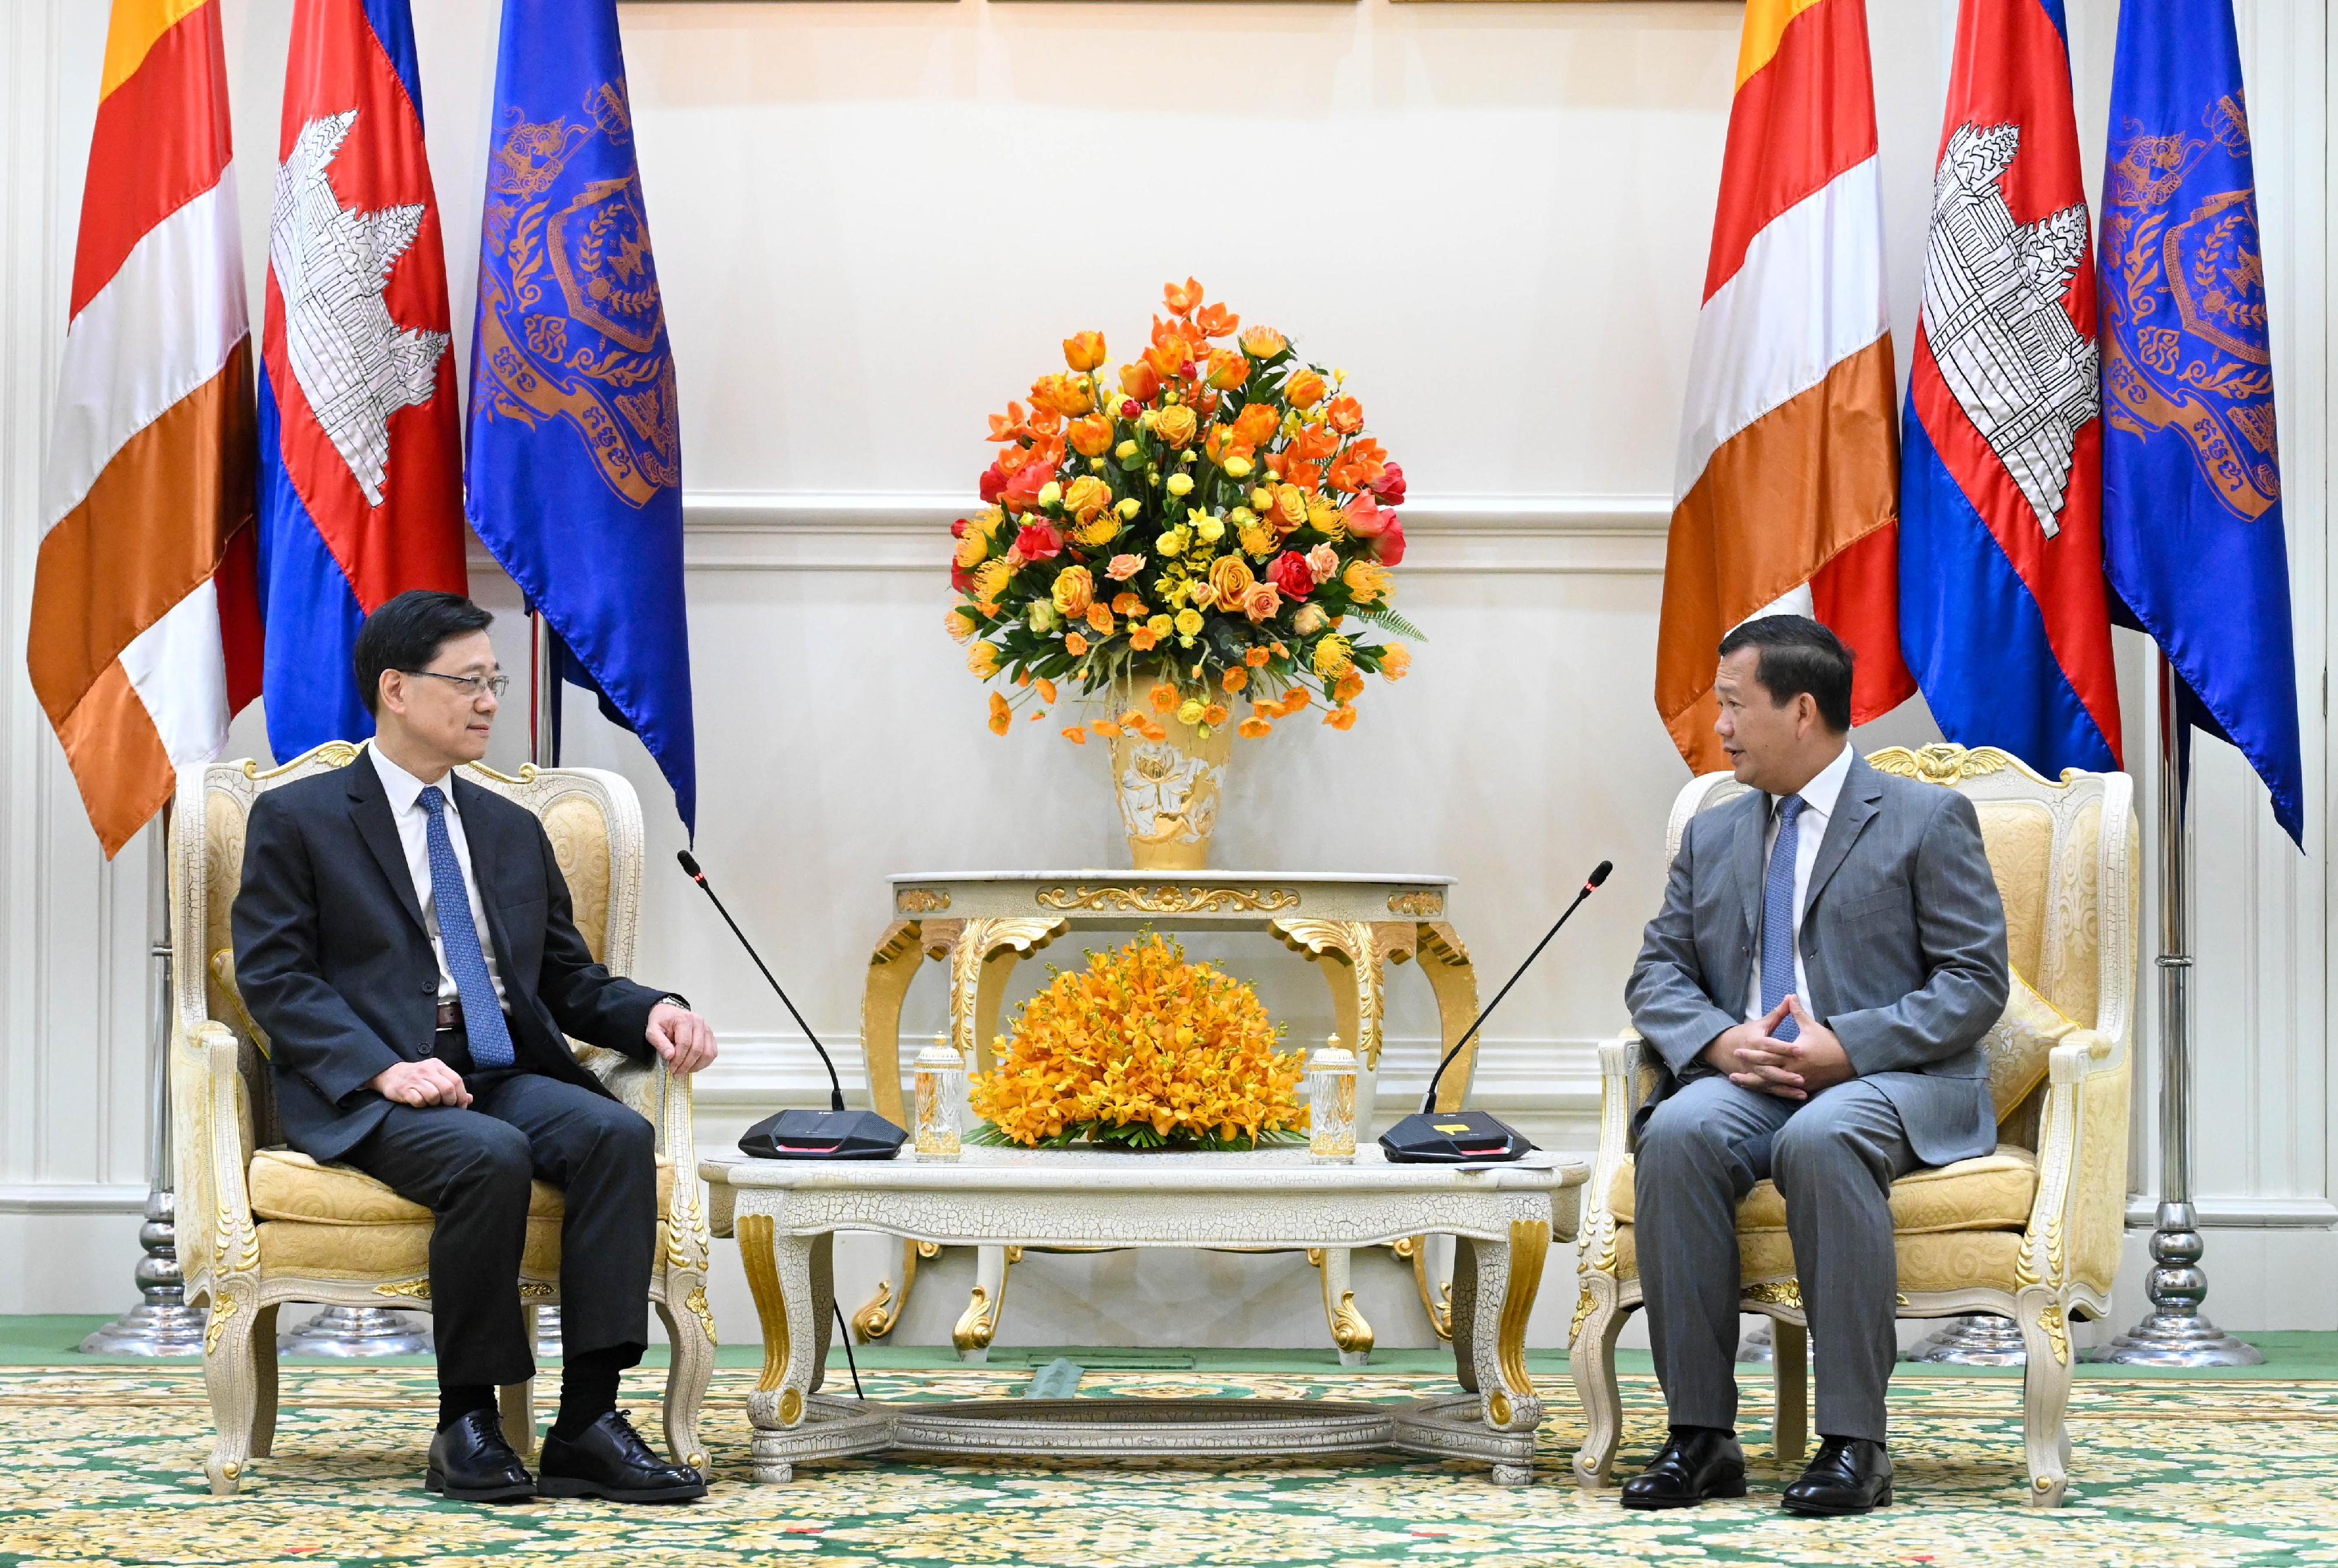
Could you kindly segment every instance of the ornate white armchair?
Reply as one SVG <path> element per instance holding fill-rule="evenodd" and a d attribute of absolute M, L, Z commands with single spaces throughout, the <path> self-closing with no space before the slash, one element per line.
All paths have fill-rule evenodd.
<path fill-rule="evenodd" d="M 352 761 L 356 749 L 336 741 L 271 771 L 249 761 L 193 766 L 181 771 L 170 835 L 173 971 L 171 1077 L 181 1256 L 189 1301 L 210 1303 L 204 1367 L 217 1436 L 205 1469 L 214 1494 L 233 1494 L 249 1458 L 270 1454 L 277 1407 L 276 1318 L 284 1301 L 429 1308 L 430 1212 L 348 1165 L 319 1165 L 280 1145 L 263 1036 L 245 1010 L 235 986 L 230 916 L 241 881 L 248 811 L 260 792 Z M 578 1044 L 579 1061 L 658 1129 L 660 1226 L 651 1293 L 672 1342 L 663 1427 L 671 1454 L 695 1467 L 703 1464 L 696 1424 L 713 1364 L 714 1326 L 703 1288 L 712 1249 L 696 1172 L 690 1083 L 611 1052 Z M 516 779 L 472 764 L 470 779 L 528 808 L 543 820 L 571 891 L 576 925 L 597 959 L 624 975 L 634 958 L 643 838 L 637 799 L 623 778 L 595 769 L 524 770 Z M 532 1326 L 536 1307 L 557 1303 L 563 1207 L 560 1190 L 538 1181 L 532 1193 L 520 1289 Z M 523 1455 L 532 1451 L 535 1434 L 528 1384 L 500 1391 L 505 1432 Z"/>
<path fill-rule="evenodd" d="M 1881 750 L 1867 759 L 1877 769 L 1960 790 L 1974 802 L 2007 916 L 2015 996 L 1987 1042 L 2001 1142 L 1993 1154 L 1903 1177 L 1892 1191 L 1901 1317 L 1990 1314 L 2016 1319 L 2025 1339 L 2024 1429 L 2033 1504 L 2057 1507 L 2065 1496 L 2069 1445 L 2065 1418 L 2072 1367 L 2069 1320 L 2107 1313 L 2124 1230 L 2135 975 L 2137 831 L 2128 777 L 2072 770 L 2050 783 L 2000 750 L 1938 745 Z M 1601 1133 L 1579 1240 L 1580 1295 L 1571 1334 L 1571 1366 L 1589 1428 L 1574 1466 L 1586 1487 L 1606 1482 L 1620 1436 L 1614 1351 L 1624 1316 L 1641 1304 L 1633 1223 L 1632 1116 L 1655 1079 L 1636 1035 L 1603 1045 Z M 1781 1465 L 1799 1462 L 1807 1441 L 1806 1328 L 1781 1195 L 1763 1181 L 1738 1208 L 1744 1308 L 1775 1320 L 1775 1450 Z M 1677 798 L 1667 831 L 1667 865 L 1691 817 L 1743 792 L 1727 773 L 1697 778 Z"/>

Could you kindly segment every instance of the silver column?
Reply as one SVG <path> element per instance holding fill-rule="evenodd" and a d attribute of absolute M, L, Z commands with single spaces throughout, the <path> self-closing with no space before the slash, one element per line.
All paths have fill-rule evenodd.
<path fill-rule="evenodd" d="M 175 1250 L 173 1177 L 170 1120 L 169 1064 L 172 980 L 167 864 L 168 806 L 148 825 L 148 880 L 150 1091 L 147 1160 L 150 1185 L 139 1236 L 142 1252 L 133 1275 L 142 1300 L 113 1322 L 89 1335 L 79 1347 L 86 1354 L 172 1357 L 201 1355 L 207 1314 L 185 1305 L 182 1276 Z"/>
<path fill-rule="evenodd" d="M 553 658 L 553 636 L 540 611 L 531 612 L 531 760 L 538 768 L 548 769 L 558 765 L 555 738 L 561 698 L 560 683 Z M 561 1309 L 555 1305 L 539 1308 L 533 1314 L 536 1356 L 541 1359 L 560 1358 L 564 1352 Z"/>
<path fill-rule="evenodd" d="M 2161 808 L 2157 818 L 2162 869 L 2163 951 L 2156 960 L 2162 979 L 2161 1200 L 2150 1249 L 2155 1266 L 2146 1283 L 2151 1308 L 2139 1324 L 2107 1345 L 2087 1352 L 2085 1359 L 2125 1365 L 2168 1367 L 2238 1367 L 2262 1364 L 2261 1351 L 2220 1331 L 2199 1309 L 2208 1289 L 2200 1263 L 2205 1249 L 2191 1199 L 2190 1105 L 2193 1081 L 2192 1027 L 2189 1007 L 2189 887 L 2195 846 L 2186 780 L 2182 773 L 2175 670 L 2162 654 L 2159 705 Z"/>

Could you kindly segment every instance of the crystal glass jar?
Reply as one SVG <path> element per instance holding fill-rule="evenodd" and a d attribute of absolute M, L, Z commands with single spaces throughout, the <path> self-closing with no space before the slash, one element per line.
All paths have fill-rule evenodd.
<path fill-rule="evenodd" d="M 961 1152 L 961 1107 L 968 1099 L 968 1072 L 963 1057 L 942 1037 L 938 1035 L 934 1043 L 920 1052 L 914 1063 L 916 1110 L 915 1144 L 918 1158 L 941 1161 L 958 1160 Z"/>
<path fill-rule="evenodd" d="M 1311 1085 L 1310 1153 L 1319 1162 L 1351 1162 L 1356 1156 L 1358 1059 L 1334 1033 L 1308 1063 Z"/>

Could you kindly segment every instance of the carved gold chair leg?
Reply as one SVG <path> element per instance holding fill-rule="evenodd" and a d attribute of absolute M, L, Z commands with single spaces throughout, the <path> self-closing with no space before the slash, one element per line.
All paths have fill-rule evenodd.
<path fill-rule="evenodd" d="M 250 1284 L 241 1289 L 213 1293 L 205 1348 L 205 1380 L 215 1428 L 214 1444 L 205 1469 L 212 1494 L 230 1495 L 236 1492 L 249 1459 L 258 1403 L 253 1338 L 258 1318 Z"/>
<path fill-rule="evenodd" d="M 669 1283 L 667 1293 L 655 1304 L 670 1341 L 670 1358 L 663 1420 L 669 1455 L 676 1462 L 702 1470 L 707 1459 L 698 1436 L 701 1413 L 714 1366 L 716 1341 L 702 1284 L 687 1277 Z M 679 1308 L 671 1298 L 678 1289 L 684 1298 Z"/>
<path fill-rule="evenodd" d="M 1780 1318 L 1773 1318 L 1775 1400 L 1773 1452 L 1782 1471 L 1803 1465 L 1807 1449 L 1809 1424 L 1808 1350 L 1807 1328 L 1803 1324 Z"/>
<path fill-rule="evenodd" d="M 851 1317 L 855 1336 L 864 1344 L 886 1337 L 894 1329 L 906 1308 L 916 1278 L 918 1259 L 935 1258 L 940 1250 L 936 1244 L 909 1240 L 901 1242 L 900 1287 L 897 1296 L 889 1279 L 879 1279 L 875 1294 Z"/>
<path fill-rule="evenodd" d="M 977 1249 L 977 1280 L 970 1291 L 968 1304 L 952 1329 L 952 1341 L 962 1359 L 970 1363 L 985 1363 L 1002 1315 L 1008 1271 L 1013 1261 L 1019 1260 L 1021 1249 L 989 1243 Z"/>
<path fill-rule="evenodd" d="M 2017 1307 L 2017 1319 L 2024 1337 L 2024 1434 L 2030 1485 L 2025 1500 L 2034 1507 L 2060 1507 L 2065 1501 L 2068 1488 L 2068 1439 L 2066 1420 L 2072 1373 L 2072 1355 L 2065 1311 L 2043 1291 L 2025 1291 Z"/>
<path fill-rule="evenodd" d="M 1618 1304 L 1616 1285 L 1612 1279 L 1582 1288 L 1569 1347 L 1570 1369 L 1586 1422 L 1586 1436 L 1574 1459 L 1573 1469 L 1579 1485 L 1587 1489 L 1607 1485 L 1620 1441 L 1620 1400 L 1616 1365 L 1616 1344 L 1627 1312 Z"/>
<path fill-rule="evenodd" d="M 273 1303 L 258 1310 L 253 1331 L 253 1357 L 255 1373 L 256 1400 L 250 1452 L 253 1457 L 272 1457 L 272 1445 L 279 1411 L 280 1383 L 279 1375 L 278 1331 L 279 1307 Z"/>
<path fill-rule="evenodd" d="M 1315 1248 L 1308 1250 L 1308 1260 L 1319 1269 L 1322 1300 L 1331 1334 L 1342 1367 L 1361 1367 L 1368 1364 L 1375 1341 L 1374 1330 L 1354 1304 L 1354 1292 L 1351 1286 L 1351 1252 L 1346 1248 Z"/>

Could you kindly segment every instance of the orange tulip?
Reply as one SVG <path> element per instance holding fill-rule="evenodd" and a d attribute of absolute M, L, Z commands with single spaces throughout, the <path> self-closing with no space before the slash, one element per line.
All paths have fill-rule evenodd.
<path fill-rule="evenodd" d="M 1287 347 L 1287 340 L 1282 333 L 1269 326 L 1255 325 L 1241 333 L 1240 343 L 1244 352 L 1254 358 L 1262 360 L 1273 358 Z"/>
<path fill-rule="evenodd" d="M 1294 457 L 1301 460 L 1313 461 L 1331 457 L 1337 452 L 1340 445 L 1338 436 L 1323 426 L 1308 426 L 1302 427 L 1292 439 L 1288 449 Z"/>
<path fill-rule="evenodd" d="M 1063 348 L 1069 368 L 1076 372 L 1087 372 L 1097 368 L 1104 362 L 1106 352 L 1105 337 L 1099 332 L 1088 329 L 1063 341 Z"/>
<path fill-rule="evenodd" d="M 1308 490 L 1313 489 L 1321 480 L 1321 466 L 1316 463 L 1294 460 L 1285 463 L 1282 477 L 1287 485 Z"/>
<path fill-rule="evenodd" d="M 1342 396 L 1334 399 L 1327 410 L 1327 423 L 1342 435 L 1354 435 L 1363 427 L 1363 415 L 1360 403 L 1352 396 Z"/>
<path fill-rule="evenodd" d="M 1144 363 L 1164 383 L 1178 378 L 1191 357 L 1182 338 L 1172 338 L 1147 348 L 1143 355 Z"/>
<path fill-rule="evenodd" d="M 1201 310 L 1194 318 L 1194 323 L 1207 338 L 1220 338 L 1233 335 L 1240 326 L 1240 318 L 1227 309 L 1223 304 L 1213 304 Z"/>
<path fill-rule="evenodd" d="M 1090 413 L 1069 426 L 1068 439 L 1072 447 L 1083 456 L 1093 458 L 1101 456 L 1114 446 L 1115 426 L 1112 420 L 1100 414 Z"/>
<path fill-rule="evenodd" d="M 1324 397 L 1328 388 L 1324 378 L 1311 368 L 1297 372 L 1285 385 L 1285 395 L 1293 407 L 1303 410 L 1311 407 Z"/>
<path fill-rule="evenodd" d="M 1150 400 L 1160 393 L 1162 382 L 1148 359 L 1140 359 L 1137 363 L 1122 366 L 1118 376 L 1124 391 L 1128 397 L 1142 402 Z"/>
<path fill-rule="evenodd" d="M 990 693 L 988 726 L 994 733 L 1002 736 L 1007 733 L 1011 724 L 1011 710 L 1006 699 L 998 692 Z"/>
<path fill-rule="evenodd" d="M 1249 676 L 1246 668 L 1237 666 L 1226 670 L 1222 675 L 1221 683 L 1224 691 L 1230 693 L 1239 693 L 1246 688 L 1249 682 Z"/>
<path fill-rule="evenodd" d="M 1329 711 L 1322 721 L 1327 725 L 1341 731 L 1350 730 L 1355 726 L 1359 711 L 1351 704 L 1342 704 Z"/>
<path fill-rule="evenodd" d="M 1175 316 L 1186 317 L 1202 305 L 1204 296 L 1203 287 L 1190 276 L 1182 287 L 1173 282 L 1164 284 L 1164 300 L 1169 310 Z"/>
<path fill-rule="evenodd" d="M 1262 402 L 1250 404 L 1236 417 L 1232 426 L 1232 439 L 1234 445 L 1254 450 L 1272 437 L 1280 422 L 1272 405 Z"/>
<path fill-rule="evenodd" d="M 1207 378 L 1210 385 L 1223 391 L 1240 387 L 1249 377 L 1251 371 L 1250 362 L 1241 354 L 1223 349 L 1211 352 Z"/>
<path fill-rule="evenodd" d="M 1052 374 L 1036 382 L 1029 393 L 1036 407 L 1066 417 L 1072 417 L 1086 414 L 1093 407 L 1093 399 L 1089 391 L 1068 377 Z"/>

